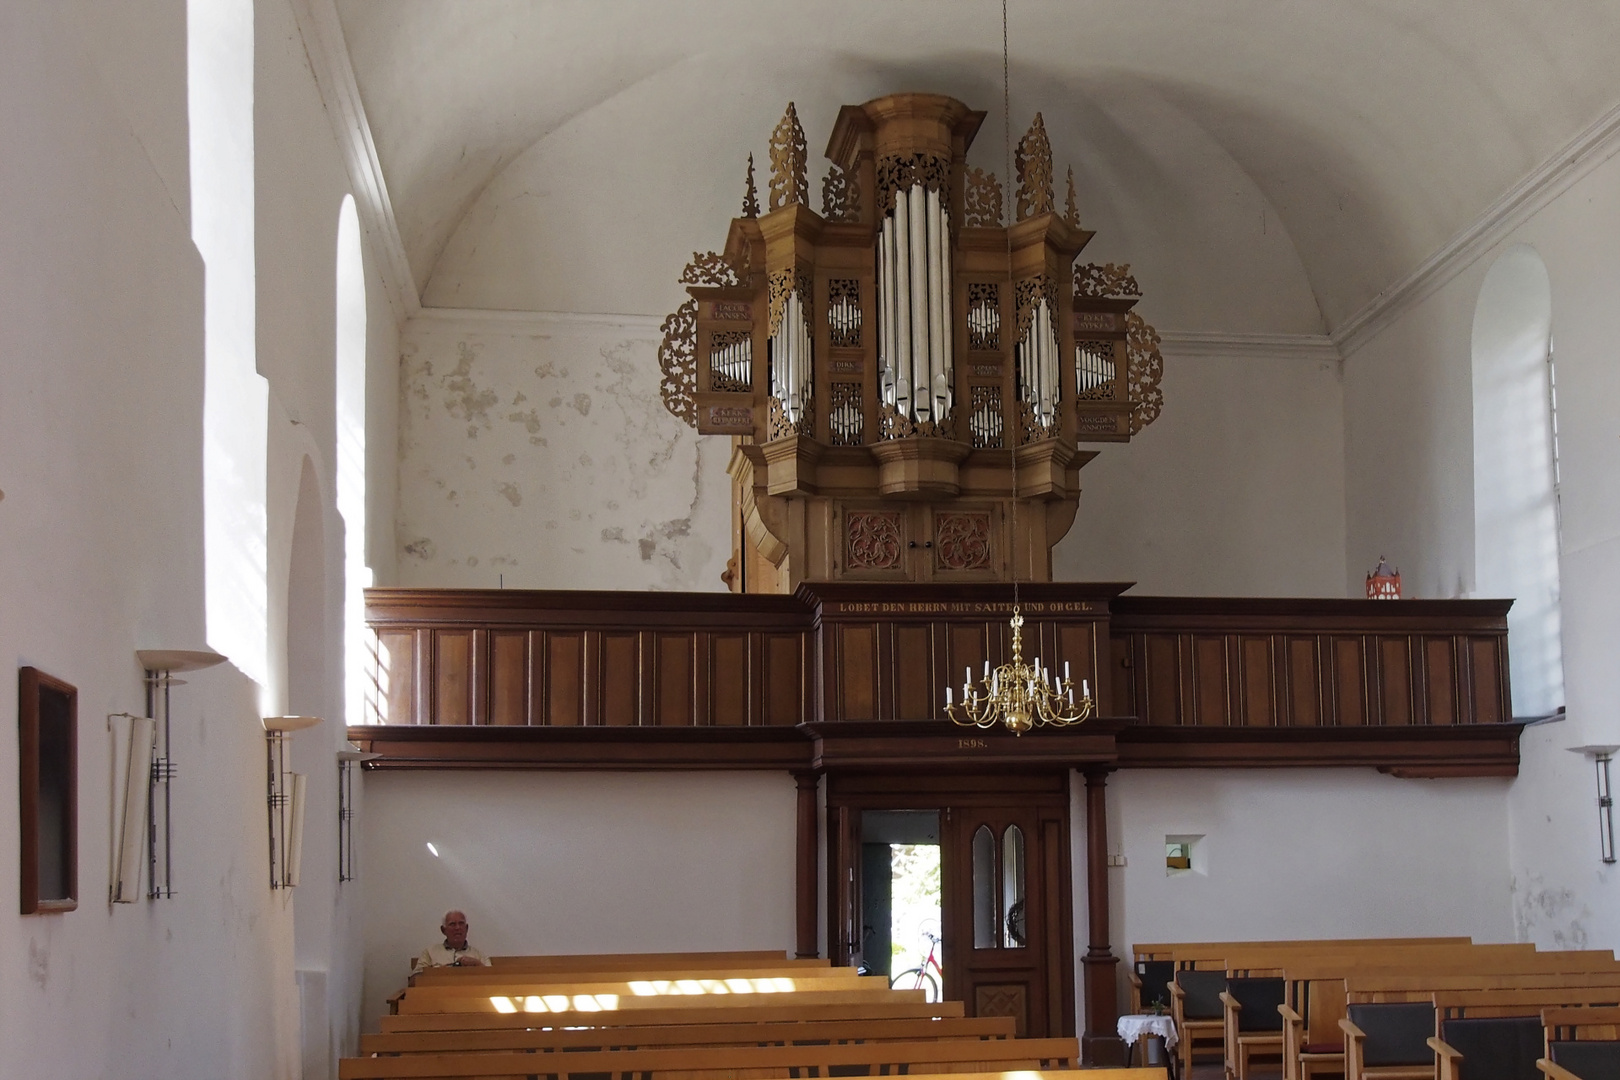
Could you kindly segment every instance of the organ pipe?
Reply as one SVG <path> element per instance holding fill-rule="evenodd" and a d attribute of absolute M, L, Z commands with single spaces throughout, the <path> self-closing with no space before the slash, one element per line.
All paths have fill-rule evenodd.
<path fill-rule="evenodd" d="M 781 321 L 772 340 L 772 394 L 781 404 L 784 417 L 789 424 L 796 425 L 803 419 L 805 401 L 811 394 L 812 356 L 808 322 L 799 291 L 795 287 L 784 298 Z"/>
<path fill-rule="evenodd" d="M 878 242 L 880 380 L 884 401 L 904 417 L 919 422 L 941 422 L 952 412 L 953 396 L 950 235 L 947 208 L 939 193 L 917 183 L 895 195 L 893 210 L 884 218 Z"/>
<path fill-rule="evenodd" d="M 1060 394 L 1060 370 L 1055 329 L 1051 309 L 1043 295 L 1038 299 L 1031 314 L 1028 330 L 1018 346 L 1018 362 L 1021 398 L 1032 407 L 1036 421 L 1044 427 L 1051 427 L 1055 421 Z"/>

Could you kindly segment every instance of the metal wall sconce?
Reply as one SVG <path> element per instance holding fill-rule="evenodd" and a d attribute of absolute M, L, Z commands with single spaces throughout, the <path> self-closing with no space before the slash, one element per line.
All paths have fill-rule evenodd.
<path fill-rule="evenodd" d="M 138 888 L 138 868 L 130 857 L 130 839 L 134 837 L 138 849 L 138 828 L 132 835 L 130 817 L 136 810 L 140 790 L 145 790 L 148 881 L 147 899 L 174 897 L 172 873 L 172 781 L 176 773 L 171 740 L 171 688 L 186 681 L 174 677 L 174 673 L 204 669 L 223 663 L 227 657 L 210 650 L 140 650 L 135 654 L 144 671 L 147 725 L 132 723 L 124 818 L 120 830 L 121 843 L 118 879 L 114 888 L 114 902 L 133 902 Z M 139 783 L 135 770 L 144 764 L 146 771 L 145 783 Z M 156 706 L 160 697 L 162 706 L 161 724 L 157 722 Z"/>
<path fill-rule="evenodd" d="M 292 733 L 321 724 L 323 718 L 303 716 L 262 717 L 267 740 L 267 800 L 269 820 L 269 864 L 271 889 L 294 887 L 299 883 L 303 824 L 306 791 L 304 774 L 288 773 L 286 766 L 287 743 Z"/>
<path fill-rule="evenodd" d="M 350 881 L 356 877 L 355 847 L 353 837 L 353 822 L 355 815 L 353 796 L 353 773 L 355 764 L 380 758 L 380 754 L 363 751 L 352 742 L 337 753 L 339 772 L 339 883 Z"/>
<path fill-rule="evenodd" d="M 1613 799 L 1611 791 L 1609 764 L 1613 755 L 1620 750 L 1620 745 L 1589 745 L 1569 748 L 1571 752 L 1580 753 L 1593 759 L 1595 763 L 1598 794 L 1598 808 L 1601 861 L 1606 864 L 1616 863 L 1613 817 Z"/>

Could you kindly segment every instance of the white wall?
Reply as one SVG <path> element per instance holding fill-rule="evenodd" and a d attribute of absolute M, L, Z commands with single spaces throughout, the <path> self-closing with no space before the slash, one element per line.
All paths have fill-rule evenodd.
<path fill-rule="evenodd" d="M 1343 405 L 1339 364 L 1304 346 L 1257 349 L 1246 355 L 1242 345 L 1215 352 L 1186 344 L 1165 346 L 1164 407 L 1161 416 L 1126 445 L 1096 445 L 1101 454 L 1081 470 L 1082 497 L 1074 526 L 1054 550 L 1054 578 L 1061 580 L 1136 582 L 1137 595 L 1342 596 L 1344 585 L 1344 476 Z"/>
<path fill-rule="evenodd" d="M 1567 748 L 1620 741 L 1620 673 L 1612 659 L 1620 645 L 1620 445 L 1612 420 L 1620 406 L 1620 367 L 1613 358 L 1620 320 L 1620 158 L 1609 157 L 1345 360 L 1349 585 L 1356 585 L 1357 560 L 1384 551 L 1401 569 L 1409 596 L 1450 596 L 1476 592 L 1470 339 L 1476 299 L 1495 256 L 1517 243 L 1533 245 L 1551 277 L 1553 334 L 1557 358 L 1563 535 L 1561 596 L 1566 720 L 1527 731 L 1521 742 L 1521 773 L 1511 790 L 1509 820 L 1516 920 L 1520 936 L 1543 946 L 1579 941 L 1603 949 L 1620 945 L 1620 885 L 1613 868 L 1599 864 L 1593 767 Z"/>
<path fill-rule="evenodd" d="M 362 863 L 366 878 L 365 1021 L 372 1030 L 388 996 L 404 986 L 411 958 L 435 941 L 442 914 L 452 907 L 467 911 L 471 942 L 489 954 L 784 949 L 794 946 L 795 783 L 785 772 L 751 773 L 376 772 L 367 774 Z"/>
<path fill-rule="evenodd" d="M 303 952 L 330 958 L 324 1031 L 329 1052 L 352 1044 L 359 1020 L 359 938 L 348 929 L 358 908 L 338 890 L 331 835 L 336 816 L 333 750 L 343 733 L 333 649 L 341 590 L 342 525 L 332 501 L 332 337 L 336 218 L 347 183 L 288 8 L 279 0 L 255 4 L 254 122 L 229 132 L 257 150 L 249 228 L 259 242 L 244 272 L 254 284 L 258 370 L 268 380 L 271 429 L 262 448 L 266 548 L 259 553 L 271 604 L 253 633 L 275 653 L 193 674 L 174 693 L 175 898 L 108 905 L 114 756 L 106 715 L 145 711 L 136 648 L 201 648 L 206 640 L 204 557 L 204 266 L 191 231 L 186 2 L 146 0 L 110 12 L 91 4 L 0 7 L 0 137 L 10 149 L 0 173 L 0 519 L 0 652 L 12 667 L 31 664 L 79 686 L 79 910 L 52 916 L 17 917 L 14 874 L 0 879 L 0 1035 L 10 1076 L 320 1077 L 330 1060 L 302 1070 L 297 965 Z M 290 707 L 328 717 L 295 751 L 312 783 L 305 883 L 295 895 L 268 888 L 262 714 Z M 385 305 L 373 322 L 371 395 L 385 454 L 373 496 L 392 514 L 397 347 Z M 16 806 L 16 741 L 0 739 L 0 799 Z M 0 826 L 0 861 L 17 866 L 15 816 Z M 15 730 L 16 694 L 0 694 L 0 728 Z M 265 673 L 262 685 L 242 676 L 239 665 Z M 313 477 L 298 511 L 306 461 Z"/>
<path fill-rule="evenodd" d="M 699 436 L 665 409 L 659 395 L 656 325 L 645 320 L 454 313 L 412 319 L 402 343 L 398 584 L 447 587 L 509 588 L 724 590 L 720 578 L 729 553 L 729 439 Z"/>

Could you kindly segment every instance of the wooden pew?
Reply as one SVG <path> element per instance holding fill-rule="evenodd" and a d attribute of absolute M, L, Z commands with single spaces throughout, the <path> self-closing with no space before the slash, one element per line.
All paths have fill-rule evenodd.
<path fill-rule="evenodd" d="M 492 966 L 516 971 L 533 972 L 605 971 L 624 969 L 675 967 L 692 970 L 703 969 L 708 970 L 780 965 L 786 963 L 798 966 L 831 966 L 827 959 L 791 960 L 786 951 L 758 951 L 529 955 L 496 955 L 489 958 Z"/>
<path fill-rule="evenodd" d="M 541 1014 L 530 1013 L 468 1012 L 411 1013 L 381 1017 L 382 1032 L 518 1029 L 539 1025 L 600 1029 L 667 1024 L 674 1025 L 714 1023 L 755 1024 L 866 1019 L 963 1018 L 965 1011 L 962 1001 L 929 1003 L 914 997 L 907 1001 L 809 1002 L 782 995 L 742 1010 L 734 1006 L 706 1007 L 700 999 L 691 999 L 697 1004 L 684 1008 L 652 1008 L 622 1011 L 566 1011 Z"/>
<path fill-rule="evenodd" d="M 1537 1066 L 1543 1073 L 1558 1080 L 1569 1078 L 1576 1080 L 1605 1080 L 1620 1073 L 1620 1041 L 1600 1040 L 1581 1040 L 1565 1042 L 1554 1042 L 1548 1046 L 1548 1057 L 1537 1062 Z"/>
<path fill-rule="evenodd" d="M 363 1055 L 476 1050 L 509 1050 L 640 1049 L 688 1046 L 775 1045 L 853 1041 L 906 1041 L 952 1039 L 1009 1039 L 1015 1035 L 1015 1020 L 1011 1017 L 871 1019 L 753 1023 L 717 1022 L 698 1024 L 668 1024 L 585 1029 L 566 1028 L 522 1028 L 404 1032 L 361 1035 L 360 1048 Z"/>
<path fill-rule="evenodd" d="M 647 967 L 617 970 L 612 969 L 572 972 L 532 972 L 490 967 L 447 967 L 420 969 L 412 974 L 409 985 L 495 985 L 499 984 L 552 985 L 589 982 L 664 982 L 678 980 L 713 981 L 725 979 L 787 979 L 795 981 L 854 979 L 859 971 L 852 967 L 796 967 L 776 965 L 717 969 L 681 967 Z"/>
<path fill-rule="evenodd" d="M 744 1006 L 769 998 L 788 997 L 806 1002 L 835 1003 L 865 1000 L 921 1000 L 924 990 L 893 990 L 882 976 L 861 976 L 853 979 L 790 981 L 771 989 L 742 993 L 723 986 L 654 985 L 651 993 L 621 982 L 559 983 L 511 983 L 492 986 L 482 984 L 417 986 L 407 989 L 398 1006 L 398 1012 L 503 1011 L 503 1000 L 516 1011 L 544 1012 L 566 1009 L 589 1012 L 593 1005 L 604 1011 L 624 1011 L 659 1007 Z M 541 1004 L 528 1008 L 531 1000 Z"/>
<path fill-rule="evenodd" d="M 1075 1067 L 1079 1059 L 1078 1039 L 976 1039 L 797 1046 L 733 1046 L 604 1051 L 419 1053 L 342 1059 L 339 1080 L 397 1080 L 427 1078 L 522 1076 L 568 1077 L 582 1074 L 637 1075 L 640 1080 L 658 1080 L 662 1074 L 680 1074 L 681 1080 L 732 1080 L 742 1069 L 762 1076 L 789 1075 L 788 1070 L 814 1069 L 827 1076 L 832 1069 L 862 1067 L 876 1072 L 918 1071 L 943 1073 L 1023 1070 Z"/>
<path fill-rule="evenodd" d="M 1133 960 L 1172 959 L 1172 953 L 1204 951 L 1212 958 L 1234 949 L 1267 948 L 1290 948 L 1326 950 L 1341 947 L 1349 948 L 1412 945 L 1471 945 L 1472 939 L 1465 937 L 1424 937 L 1278 940 L 1272 941 L 1185 942 L 1140 944 L 1132 946 Z"/>
<path fill-rule="evenodd" d="M 1286 984 L 1282 977 L 1229 978 L 1226 989 L 1219 996 L 1224 1007 L 1223 1032 L 1226 1076 L 1232 1080 L 1248 1080 L 1251 1065 L 1256 1057 L 1280 1057 L 1283 1051 L 1284 1031 L 1280 1010 L 1286 1006 Z"/>

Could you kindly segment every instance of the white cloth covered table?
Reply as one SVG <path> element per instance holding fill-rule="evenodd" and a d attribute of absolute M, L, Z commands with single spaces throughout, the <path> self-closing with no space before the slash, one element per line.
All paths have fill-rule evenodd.
<path fill-rule="evenodd" d="M 1159 1035 L 1164 1038 L 1166 1049 L 1172 1049 L 1176 1046 L 1178 1039 L 1173 1019 L 1170 1015 L 1137 1014 L 1123 1015 L 1118 1019 L 1117 1032 L 1127 1048 L 1132 1047 L 1143 1034 Z"/>

